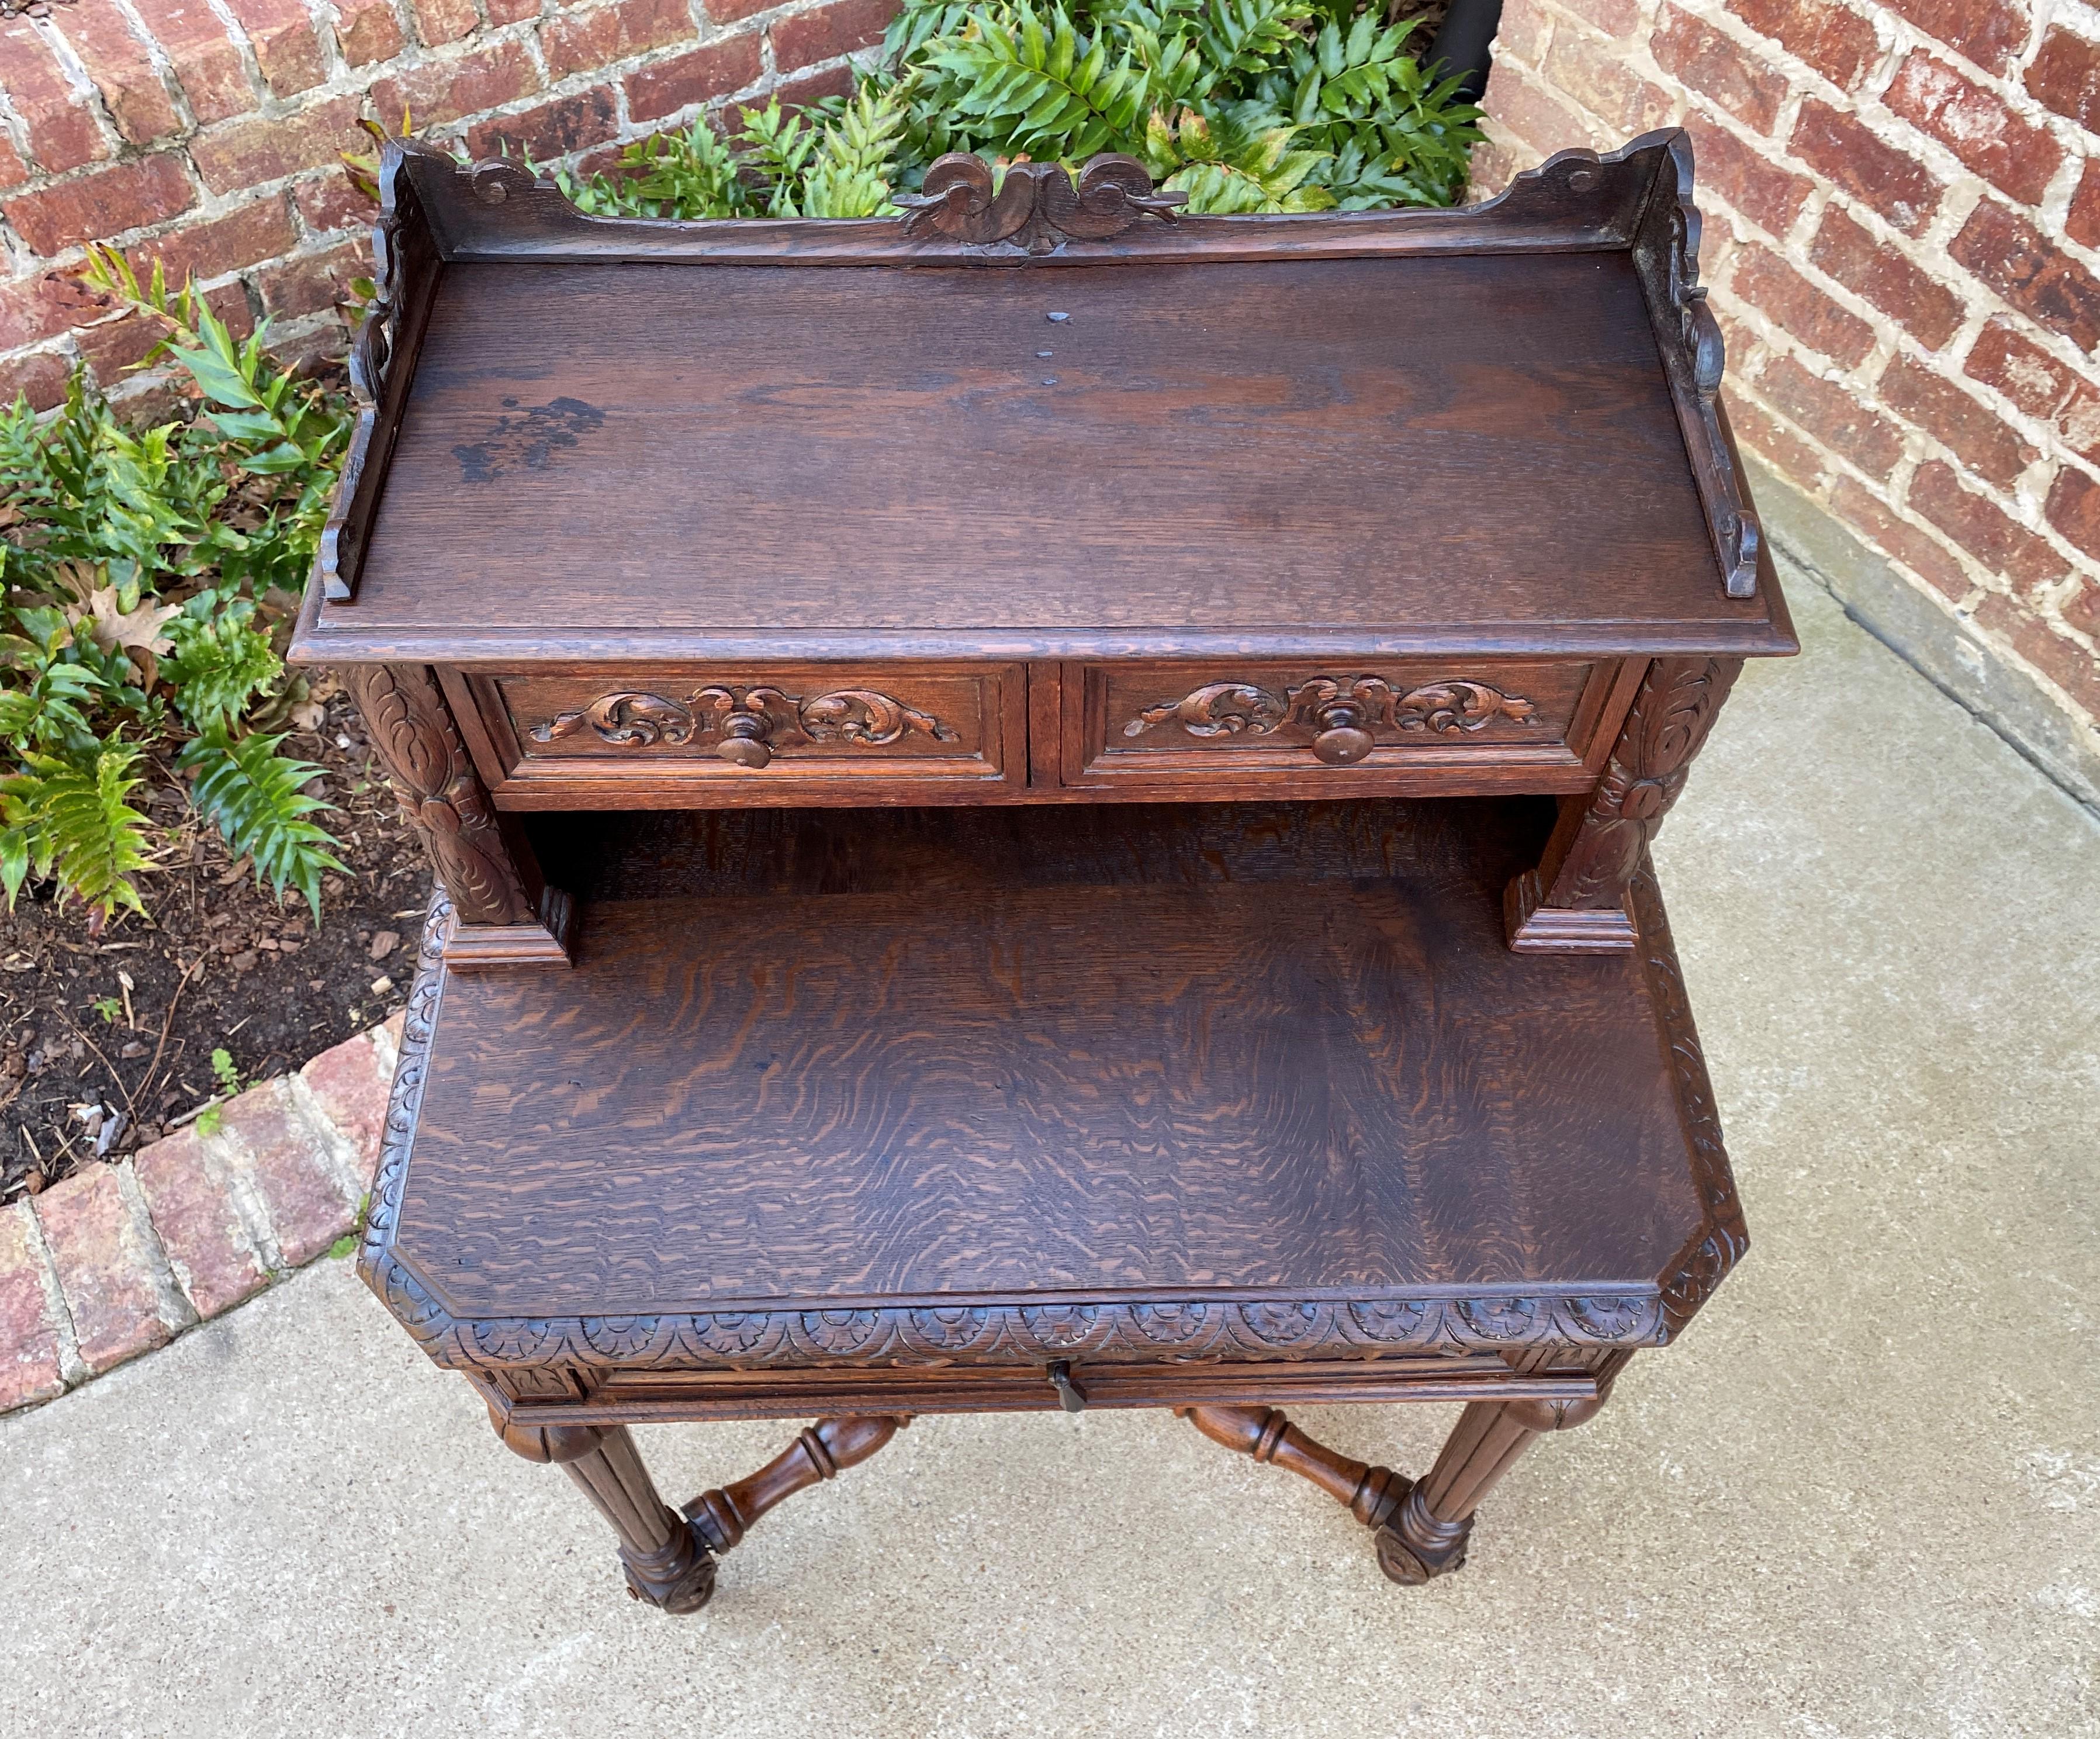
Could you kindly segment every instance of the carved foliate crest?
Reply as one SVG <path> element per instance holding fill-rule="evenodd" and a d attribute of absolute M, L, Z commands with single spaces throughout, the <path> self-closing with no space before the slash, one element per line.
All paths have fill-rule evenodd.
<path fill-rule="evenodd" d="M 1060 164 L 1024 162 L 1010 165 L 996 186 L 993 167 L 972 152 L 945 155 L 929 168 L 920 194 L 898 196 L 894 202 L 906 210 L 902 231 L 915 241 L 939 236 L 973 245 L 1008 245 L 1034 254 L 1049 253 L 1069 239 L 1104 240 L 1115 236 L 1149 214 L 1171 223 L 1188 196 L 1180 192 L 1155 193 L 1148 170 L 1134 157 L 1118 154 L 1098 154 L 1084 165 L 1076 185 Z"/>

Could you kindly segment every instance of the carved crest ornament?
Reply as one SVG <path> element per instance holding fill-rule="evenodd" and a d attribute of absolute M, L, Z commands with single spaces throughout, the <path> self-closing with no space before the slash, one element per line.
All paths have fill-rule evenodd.
<path fill-rule="evenodd" d="M 1059 163 L 1017 162 L 1008 166 L 997 185 L 992 167 L 972 152 L 944 155 L 928 169 L 920 194 L 898 196 L 894 202 L 906 210 L 903 232 L 915 240 L 939 236 L 977 246 L 1006 243 L 1032 254 L 1048 254 L 1069 238 L 1103 240 L 1115 236 L 1149 214 L 1171 223 L 1188 196 L 1180 192 L 1155 193 L 1149 174 L 1137 159 L 1122 154 L 1097 154 L 1085 164 L 1076 183 Z"/>

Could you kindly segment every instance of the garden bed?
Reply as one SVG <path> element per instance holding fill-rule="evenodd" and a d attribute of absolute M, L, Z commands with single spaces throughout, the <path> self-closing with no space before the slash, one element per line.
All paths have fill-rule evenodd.
<path fill-rule="evenodd" d="M 324 770 L 313 792 L 338 806 L 326 819 L 351 873 L 325 877 L 320 925 L 296 894 L 281 905 L 189 809 L 165 759 L 156 757 L 136 800 L 168 828 L 153 869 L 139 878 L 149 916 L 118 911 L 97 937 L 81 903 L 54 904 L 49 883 L 24 891 L 0 940 L 0 1202 L 40 1189 L 82 1166 L 134 1151 L 196 1114 L 223 1090 L 211 1053 L 223 1049 L 242 1084 L 282 1073 L 386 1017 L 404 1002 L 430 879 L 428 862 L 370 757 L 354 705 L 323 678 L 313 691 L 324 713 L 317 730 L 295 733 L 284 746 Z"/>

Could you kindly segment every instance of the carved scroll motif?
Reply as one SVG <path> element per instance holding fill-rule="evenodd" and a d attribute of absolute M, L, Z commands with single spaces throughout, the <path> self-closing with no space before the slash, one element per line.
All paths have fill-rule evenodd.
<path fill-rule="evenodd" d="M 1320 677 L 1290 688 L 1282 696 L 1252 683 L 1226 681 L 1208 684 L 1181 698 L 1146 708 L 1123 726 L 1125 737 L 1136 737 L 1158 726 L 1176 723 L 1189 735 L 1206 738 L 1229 735 L 1265 735 L 1290 725 L 1318 730 L 1328 709 L 1339 706 L 1355 708 L 1366 728 L 1445 736 L 1478 732 L 1499 720 L 1524 725 L 1539 725 L 1533 703 L 1474 679 L 1446 679 L 1397 693 L 1382 678 L 1360 676 L 1343 679 Z"/>
<path fill-rule="evenodd" d="M 460 920 L 470 925 L 526 925 L 540 917 L 435 680 L 426 666 L 354 666 L 345 677 L 361 709 L 374 748 L 387 767 L 401 810 L 421 836 Z"/>
<path fill-rule="evenodd" d="M 1188 196 L 1180 192 L 1155 193 L 1148 170 L 1134 157 L 1117 154 L 1097 154 L 1083 166 L 1076 185 L 1061 165 L 1024 161 L 1009 166 L 996 189 L 992 166 L 972 152 L 945 155 L 928 169 L 921 194 L 899 196 L 894 202 L 906 210 L 903 233 L 914 241 L 940 236 L 975 245 L 1008 245 L 1035 255 L 1052 251 L 1069 239 L 1105 240 L 1130 227 L 1147 213 L 1171 223 Z"/>
<path fill-rule="evenodd" d="M 841 742 L 867 747 L 886 746 L 916 730 L 943 743 L 957 741 L 957 733 L 933 717 L 876 691 L 849 688 L 801 700 L 769 686 L 747 689 L 709 686 L 682 702 L 640 691 L 620 691 L 602 695 L 582 708 L 562 712 L 527 732 L 535 744 L 550 744 L 589 731 L 607 744 L 624 748 L 686 747 L 726 738 L 737 720 L 753 720 L 763 726 L 757 736 L 775 748 Z"/>

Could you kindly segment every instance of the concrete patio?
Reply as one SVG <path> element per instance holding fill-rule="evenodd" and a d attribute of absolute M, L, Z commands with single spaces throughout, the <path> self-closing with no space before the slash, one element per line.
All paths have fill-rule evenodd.
<path fill-rule="evenodd" d="M 1122 1413 L 923 1419 L 875 1462 L 784 1507 L 726 1562 L 716 1604 L 695 1618 L 669 1620 L 624 1597 L 607 1530 L 559 1473 L 511 1457 L 464 1384 L 431 1367 L 340 1261 L 322 1261 L 165 1349 L 0 1426 L 0 1587 L 7 1590 L 0 1734 L 51 1735 L 933 1735 L 1806 1736 L 1815 1739 L 2100 1732 L 2100 824 L 1793 574 L 1807 655 L 1747 672 L 1657 851 L 1755 1247 L 1678 1348 L 1637 1359 L 1595 1423 L 1535 1450 L 1484 1508 L 1468 1569 L 1427 1591 L 1386 1584 L 1361 1529 L 1309 1487 L 1220 1451 L 1168 1416 Z M 674 1500 L 757 1465 L 789 1432 L 761 1425 L 644 1429 L 643 1445 Z M 1449 1420 L 1427 1409 L 1308 1410 L 1308 1427 L 1349 1452 L 1419 1472 Z"/>

